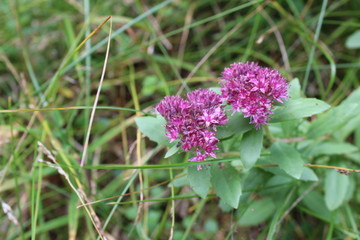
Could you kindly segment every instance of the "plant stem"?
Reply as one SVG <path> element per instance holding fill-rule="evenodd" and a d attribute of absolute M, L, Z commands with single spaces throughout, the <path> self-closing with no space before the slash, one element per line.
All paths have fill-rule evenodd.
<path fill-rule="evenodd" d="M 302 165 L 305 167 L 317 168 L 321 168 L 334 169 L 344 174 L 348 174 L 348 172 L 353 172 L 360 173 L 360 170 L 347 168 L 334 166 L 323 165 L 307 164 Z M 260 164 L 258 165 L 254 165 L 253 167 L 261 168 L 264 167 L 278 167 L 278 164 Z"/>

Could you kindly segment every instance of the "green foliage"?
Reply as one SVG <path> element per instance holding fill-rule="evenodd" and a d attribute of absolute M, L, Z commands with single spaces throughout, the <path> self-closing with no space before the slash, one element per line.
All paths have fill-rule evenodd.
<path fill-rule="evenodd" d="M 169 239 L 172 234 L 175 239 L 359 239 L 360 195 L 359 191 L 360 173 L 333 168 L 360 169 L 360 105 L 359 64 L 360 32 L 358 2 L 354 1 L 203 1 L 91 1 L 41 1 L 9 0 L 0 3 L 0 198 L 4 214 L 0 215 L 0 239 L 85 239 L 98 239 L 101 232 L 112 239 Z M 186 90 L 209 87 L 220 94 L 219 79 L 224 68 L 235 61 L 255 61 L 260 65 L 278 70 L 290 81 L 289 100 L 275 106 L 269 125 L 258 130 L 240 113 L 227 112 L 230 121 L 217 129 L 218 146 L 217 159 L 209 159 L 197 170 L 197 163 L 188 162 L 193 153 L 184 153 L 179 142 L 170 143 L 165 134 L 165 120 L 152 114 L 153 107 L 166 95 L 185 95 Z M 81 47 L 81 42 L 111 14 L 112 30 L 110 50 L 103 86 L 99 89 L 110 23 L 106 23 Z M 87 129 L 98 89 L 100 93 L 92 127 Z M 87 157 L 83 168 L 78 165 L 84 150 Z M 89 129 L 90 135 L 88 148 L 83 145 Z M 39 152 L 38 141 L 47 147 Z M 84 207 L 80 199 L 90 204 Z"/>
<path fill-rule="evenodd" d="M 307 167 L 304 167 L 303 170 L 302 174 L 300 178 L 300 180 L 307 181 L 317 181 L 319 180 L 317 176 L 313 170 Z"/>
<path fill-rule="evenodd" d="M 279 122 L 296 119 L 299 119 L 312 116 L 313 115 L 321 113 L 325 111 L 331 107 L 321 100 L 309 98 L 299 98 L 294 100 L 290 100 L 281 106 L 275 109 L 273 114 L 271 118 L 271 122 L 276 123 L 274 122 Z"/>
<path fill-rule="evenodd" d="M 189 166 L 187 171 L 188 175 L 188 179 L 191 187 L 194 191 L 196 193 L 203 198 L 206 198 L 207 195 L 211 186 L 211 181 L 210 183 L 211 178 L 211 174 L 210 169 L 205 167 L 205 168 L 200 171 L 198 171 L 197 166 Z"/>
<path fill-rule="evenodd" d="M 164 158 L 168 158 L 172 156 L 178 152 L 180 148 L 177 146 L 177 142 L 176 141 L 174 145 L 173 143 L 173 146 L 169 148 L 169 149 L 166 153 L 164 157 Z"/>
<path fill-rule="evenodd" d="M 345 46 L 350 49 L 356 49 L 360 48 L 360 30 L 358 30 L 356 31 L 348 37 L 346 41 Z"/>
<path fill-rule="evenodd" d="M 268 219 L 274 212 L 276 208 L 275 204 L 273 202 L 270 198 L 266 198 L 256 201 L 254 201 L 250 204 L 249 205 L 241 216 L 238 221 L 239 225 L 244 226 L 255 226 Z"/>
<path fill-rule="evenodd" d="M 241 160 L 246 169 L 250 169 L 256 162 L 260 155 L 263 143 L 263 131 L 261 130 L 256 130 L 254 129 L 244 134 L 240 144 L 240 152 Z"/>
<path fill-rule="evenodd" d="M 150 139 L 157 143 L 161 145 L 169 146 L 170 145 L 169 140 L 165 135 L 165 127 L 166 121 L 160 116 L 156 117 L 158 118 L 150 117 L 140 117 L 135 120 L 138 127 L 141 132 Z"/>
<path fill-rule="evenodd" d="M 326 205 L 331 211 L 334 210 L 343 204 L 346 194 L 349 189 L 349 177 L 345 175 L 340 174 L 335 171 L 329 171 L 326 173 L 325 180 L 325 201 Z"/>
<path fill-rule="evenodd" d="M 301 88 L 300 83 L 298 78 L 296 78 L 292 80 L 289 82 L 290 88 L 289 86 L 288 92 L 290 99 L 292 99 L 293 100 L 301 97 Z"/>
<path fill-rule="evenodd" d="M 336 218 L 336 217 L 327 206 L 325 202 L 324 196 L 319 193 L 320 192 L 313 191 L 308 194 L 306 194 L 302 202 L 302 204 L 306 206 L 307 210 L 310 214 L 319 218 L 325 221 L 330 222 L 337 219 Z"/>
<path fill-rule="evenodd" d="M 239 113 L 235 113 L 229 120 L 225 125 L 218 127 L 217 135 L 216 133 L 217 138 L 222 139 L 228 138 L 235 135 L 239 135 L 248 131 L 252 129 L 254 127 L 253 126 L 249 124 L 249 120 L 245 118 L 244 118 L 243 114 Z"/>
<path fill-rule="evenodd" d="M 216 195 L 220 197 L 225 203 L 234 208 L 238 208 L 240 197 L 242 193 L 241 184 L 241 180 L 239 175 L 237 171 L 233 167 L 229 166 L 223 169 L 221 169 L 216 166 L 212 166 L 211 171 L 211 182 L 214 188 Z"/>
<path fill-rule="evenodd" d="M 279 167 L 291 176 L 299 180 L 301 176 L 303 171 L 303 166 L 304 162 L 300 154 L 296 149 L 289 145 L 281 142 L 277 142 L 271 145 L 271 152 L 272 156 L 271 157 L 273 162 L 279 165 Z"/>
<path fill-rule="evenodd" d="M 308 147 L 309 148 L 304 149 L 302 154 L 308 157 L 314 157 L 322 155 L 336 155 L 352 153 L 353 152 L 358 151 L 358 148 L 351 144 L 342 142 L 319 141 L 315 142 L 315 141 L 311 141 Z"/>
<path fill-rule="evenodd" d="M 348 122 L 360 113 L 360 104 L 350 103 L 348 104 L 343 104 L 337 107 L 333 108 L 328 112 L 320 117 L 315 121 L 311 125 L 308 131 L 307 136 L 311 139 L 317 138 L 329 133 L 332 133 L 340 129 L 345 126 Z"/>

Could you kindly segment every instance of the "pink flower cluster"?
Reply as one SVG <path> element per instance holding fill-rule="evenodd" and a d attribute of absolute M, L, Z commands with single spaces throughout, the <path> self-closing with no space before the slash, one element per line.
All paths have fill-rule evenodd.
<path fill-rule="evenodd" d="M 279 102 L 288 97 L 287 93 L 288 85 L 285 78 L 283 78 L 279 72 L 275 70 L 267 68 L 263 68 L 252 62 L 242 63 L 238 62 L 231 65 L 230 68 L 225 68 L 222 74 L 222 79 L 221 83 L 222 87 L 222 99 L 228 101 L 226 102 L 232 106 L 234 112 L 242 112 L 245 117 L 250 117 L 250 123 L 254 124 L 258 130 L 262 124 L 268 124 L 269 115 L 272 113 L 271 108 L 275 100 Z"/>
<path fill-rule="evenodd" d="M 181 146 L 184 151 L 195 151 L 197 155 L 188 161 L 204 161 L 208 157 L 216 158 L 215 151 L 218 149 L 217 144 L 219 140 L 215 136 L 217 126 L 225 124 L 228 120 L 224 108 L 226 103 L 232 106 L 233 112 L 242 112 L 245 117 L 250 117 L 250 123 L 254 124 L 257 129 L 263 124 L 267 124 L 271 113 L 271 109 L 274 101 L 280 102 L 288 97 L 287 93 L 288 85 L 285 78 L 282 77 L 278 71 L 267 68 L 263 68 L 252 62 L 245 63 L 234 63 L 222 73 L 221 86 L 221 95 L 206 89 L 199 89 L 187 94 L 187 101 L 178 96 L 172 96 L 166 97 L 154 108 L 167 120 L 166 133 L 171 142 L 179 138 Z M 201 169 L 200 165 L 197 169 Z"/>
<path fill-rule="evenodd" d="M 215 152 L 218 148 L 217 146 L 218 140 L 215 135 L 217 126 L 225 124 L 228 120 L 228 118 L 225 113 L 224 106 L 220 95 L 217 94 L 213 91 L 206 89 L 199 89 L 187 94 L 187 101 L 178 96 L 169 96 L 164 98 L 156 107 L 156 111 L 162 115 L 167 120 L 166 133 L 172 143 L 175 139 L 180 139 L 180 143 L 183 150 L 188 151 L 195 150 L 196 156 L 188 161 L 203 161 L 210 156 L 216 158 Z M 201 168 L 199 165 L 197 169 Z"/>

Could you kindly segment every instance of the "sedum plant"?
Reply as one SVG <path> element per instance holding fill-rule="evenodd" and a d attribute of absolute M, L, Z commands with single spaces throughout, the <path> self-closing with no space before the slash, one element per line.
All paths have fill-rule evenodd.
<path fill-rule="evenodd" d="M 250 195 L 245 193 L 262 186 L 277 187 L 263 196 L 259 201 L 252 202 L 259 211 L 264 208 L 262 202 L 266 203 L 266 214 L 252 220 L 258 224 L 276 211 L 273 201 L 268 197 L 273 194 L 283 194 L 280 186 L 299 182 L 319 182 L 314 168 L 327 168 L 328 172 L 325 177 L 325 196 L 310 194 L 304 198 L 304 204 L 311 205 L 310 198 L 318 198 L 326 203 L 327 209 L 318 214 L 326 216 L 326 211 L 335 210 L 350 198 L 353 191 L 350 186 L 353 180 L 346 175 L 355 170 L 347 167 L 346 161 L 336 161 L 334 157 L 340 154 L 351 154 L 358 150 L 356 146 L 343 142 L 356 127 L 351 121 L 360 111 L 360 90 L 356 91 L 337 107 L 332 107 L 323 101 L 313 98 L 302 97 L 299 81 L 295 79 L 289 82 L 276 70 L 262 67 L 252 62 L 237 62 L 224 69 L 219 82 L 219 87 L 210 89 L 198 89 L 186 94 L 186 99 L 179 96 L 167 96 L 154 107 L 154 116 L 138 117 L 136 122 L 143 134 L 159 144 L 169 148 L 164 158 L 170 158 L 175 161 L 177 155 L 183 154 L 188 161 L 187 177 L 185 182 L 201 197 L 210 197 L 214 193 L 221 199 L 220 206 L 224 210 L 239 207 Z M 240 217 L 239 223 L 243 225 L 253 225 L 247 221 Z M 251 214 L 244 213 L 243 217 Z"/>

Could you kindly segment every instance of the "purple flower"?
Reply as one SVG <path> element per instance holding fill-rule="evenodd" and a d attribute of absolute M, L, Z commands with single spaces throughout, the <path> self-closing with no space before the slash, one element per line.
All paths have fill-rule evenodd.
<path fill-rule="evenodd" d="M 261 124 L 267 124 L 269 119 L 269 115 L 272 114 L 271 108 L 274 101 L 282 102 L 283 99 L 287 99 L 288 95 L 287 93 L 288 85 L 285 78 L 276 70 L 261 67 L 254 62 L 239 63 L 230 64 L 230 68 L 226 68 L 222 74 L 221 88 L 222 94 L 222 99 L 232 106 L 233 112 L 242 112 L 245 117 L 250 117 L 250 123 L 255 124 L 256 129 L 260 128 Z"/>
<path fill-rule="evenodd" d="M 218 140 L 215 135 L 217 126 L 225 124 L 228 120 L 228 119 L 223 108 L 224 106 L 220 95 L 207 89 L 199 89 L 187 94 L 187 101 L 178 96 L 165 97 L 156 107 L 156 111 L 162 115 L 167 120 L 166 130 L 166 134 L 169 138 L 171 142 L 177 139 L 180 139 L 181 146 L 184 151 L 194 151 L 197 155 L 193 158 L 189 159 L 189 161 L 204 161 L 208 157 L 216 157 L 215 152 L 218 148 L 217 146 Z M 197 169 L 201 169 L 200 165 Z"/>

